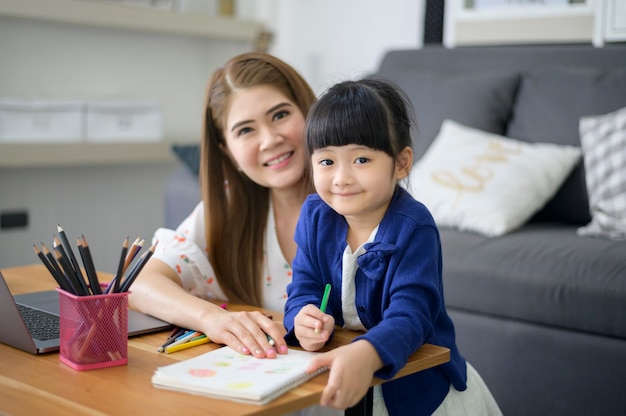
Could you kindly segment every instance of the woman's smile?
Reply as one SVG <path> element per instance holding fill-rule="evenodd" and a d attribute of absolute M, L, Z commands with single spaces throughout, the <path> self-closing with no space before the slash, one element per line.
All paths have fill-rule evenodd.
<path fill-rule="evenodd" d="M 271 168 L 276 169 L 280 168 L 288 164 L 294 153 L 294 151 L 290 151 L 282 154 L 265 162 L 263 165 Z"/>

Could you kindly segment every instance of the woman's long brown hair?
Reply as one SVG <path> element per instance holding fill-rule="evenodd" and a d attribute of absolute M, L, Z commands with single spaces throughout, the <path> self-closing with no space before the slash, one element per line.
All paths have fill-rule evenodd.
<path fill-rule="evenodd" d="M 222 289 L 231 300 L 261 307 L 261 285 L 263 269 L 263 247 L 269 209 L 269 189 L 255 183 L 238 170 L 221 147 L 226 145 L 223 132 L 232 91 L 263 85 L 268 85 L 276 88 L 298 106 L 305 117 L 315 100 L 315 94 L 303 78 L 290 66 L 277 58 L 263 53 L 253 52 L 236 56 L 215 72 L 209 82 L 206 94 L 204 136 L 201 148 L 200 179 L 206 222 L 207 255 Z M 314 190 L 307 170 L 304 171 L 302 180 L 303 192 L 310 193 Z"/>

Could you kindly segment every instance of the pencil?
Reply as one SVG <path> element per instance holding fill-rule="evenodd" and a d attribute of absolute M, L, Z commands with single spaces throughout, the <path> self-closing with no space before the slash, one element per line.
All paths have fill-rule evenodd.
<path fill-rule="evenodd" d="M 138 253 L 141 249 L 143 245 L 143 240 L 140 241 L 139 237 L 135 239 L 135 240 L 132 244 L 127 254 L 125 259 L 123 275 L 125 274 L 128 268 Z"/>
<path fill-rule="evenodd" d="M 182 331 L 185 329 L 177 326 L 173 326 L 168 336 L 168 339 L 173 337 L 180 333 Z"/>
<path fill-rule="evenodd" d="M 86 284 L 82 277 L 82 275 L 79 277 L 70 259 L 68 254 L 63 245 L 59 237 L 55 235 L 53 241 L 53 246 L 54 250 L 60 254 L 60 258 L 59 263 L 62 267 L 65 272 L 65 274 L 72 282 L 77 291 L 76 294 L 81 296 L 90 295 Z"/>
<path fill-rule="evenodd" d="M 89 294 L 89 291 L 76 258 L 73 251 L 66 234 L 63 228 L 57 223 L 57 228 L 62 245 L 68 256 L 70 263 L 75 271 L 76 277 L 81 287 L 86 294 Z"/>
<path fill-rule="evenodd" d="M 330 283 L 326 284 L 323 296 L 320 307 L 320 310 L 325 313 L 329 299 L 330 292 L 332 287 Z"/>
<path fill-rule="evenodd" d="M 195 341 L 199 339 L 205 338 L 207 337 L 206 334 L 201 333 L 200 335 L 193 337 L 187 342 L 190 342 Z"/>
<path fill-rule="evenodd" d="M 175 341 L 181 342 L 185 342 L 189 341 L 195 337 L 200 336 L 202 333 L 198 331 L 186 329 L 183 333 L 177 335 L 175 339 Z"/>
<path fill-rule="evenodd" d="M 148 251 L 141 256 L 139 260 L 132 269 L 120 289 L 121 292 L 125 292 L 129 290 L 130 287 L 136 279 L 143 268 L 150 258 L 154 253 L 158 241 L 152 245 Z"/>
<path fill-rule="evenodd" d="M 94 261 L 92 256 L 90 247 L 84 235 L 82 235 L 82 239 L 83 247 L 86 257 L 88 258 L 89 266 L 92 270 L 93 276 L 94 274 L 95 281 L 97 284 L 97 294 L 102 294 L 102 288 L 101 288 Z"/>
<path fill-rule="evenodd" d="M 330 293 L 332 287 L 330 283 L 326 284 L 322 300 L 320 305 L 320 309 L 324 314 L 326 311 Z M 315 328 L 314 332 L 316 333 L 320 332 L 318 328 Z"/>
<path fill-rule="evenodd" d="M 182 331 L 186 330 L 185 329 L 181 327 L 174 325 L 171 330 L 168 336 L 168 339 L 174 337 Z"/>
<path fill-rule="evenodd" d="M 190 348 L 194 347 L 198 345 L 209 343 L 210 339 L 205 336 L 203 338 L 199 338 L 195 340 L 175 345 L 170 345 L 165 348 L 165 353 L 171 353 Z"/>
<path fill-rule="evenodd" d="M 34 250 L 37 255 L 48 270 L 61 289 L 68 291 L 65 281 L 64 283 L 64 278 L 60 276 L 55 268 L 50 263 L 48 258 L 42 252 L 37 246 L 36 244 L 33 244 Z"/>
<path fill-rule="evenodd" d="M 66 253 L 62 246 L 59 238 L 55 235 L 53 235 L 53 242 L 52 247 L 55 254 L 55 258 L 62 270 L 67 276 L 73 280 L 75 279 L 75 274 L 73 268 L 72 268 Z M 69 270 L 67 269 L 69 265 Z"/>
<path fill-rule="evenodd" d="M 128 268 L 136 257 L 140 251 L 144 244 L 145 240 L 137 238 L 133 244 L 130 248 L 126 257 L 124 267 L 123 276 L 126 275 Z M 121 284 L 122 288 L 120 288 L 121 293 L 128 290 L 124 290 L 123 288 L 125 284 L 124 280 Z M 131 276 L 133 272 L 136 267 L 136 264 L 131 271 L 126 279 L 127 279 Z M 130 286 L 128 284 L 126 287 Z"/>
<path fill-rule="evenodd" d="M 185 334 L 181 336 L 178 337 L 175 341 L 168 345 L 165 349 L 169 348 L 169 347 L 189 342 L 193 338 L 202 335 L 202 334 L 203 333 L 191 330 Z"/>
<path fill-rule="evenodd" d="M 43 252 L 48 259 L 53 268 L 57 271 L 57 276 L 60 276 L 65 283 L 65 286 L 61 286 L 62 288 L 65 287 L 64 291 L 65 290 L 69 292 L 73 292 L 67 278 L 64 273 L 59 264 L 54 256 L 45 245 L 42 241 L 41 244 L 41 248 Z"/>
<path fill-rule="evenodd" d="M 55 257 L 57 261 L 60 265 L 72 289 L 72 293 L 79 296 L 84 296 L 85 294 L 82 289 L 70 264 L 61 246 L 54 246 Z"/>
<path fill-rule="evenodd" d="M 129 246 L 129 237 L 126 237 L 123 243 L 122 249 L 118 266 L 117 273 L 114 279 L 113 293 L 118 293 L 120 290 L 121 281 L 123 277 L 124 265 Z"/>
<path fill-rule="evenodd" d="M 166 347 L 174 342 L 180 336 L 188 332 L 189 330 L 183 328 L 175 327 L 174 327 L 170 334 L 168 338 L 157 350 L 157 352 L 164 352 L 165 348 Z"/>
<path fill-rule="evenodd" d="M 100 287 L 95 266 L 93 263 L 87 243 L 83 236 L 82 240 L 79 238 L 77 238 L 77 244 L 78 248 L 85 270 L 87 276 L 89 281 L 92 294 L 102 294 L 102 291 Z"/>

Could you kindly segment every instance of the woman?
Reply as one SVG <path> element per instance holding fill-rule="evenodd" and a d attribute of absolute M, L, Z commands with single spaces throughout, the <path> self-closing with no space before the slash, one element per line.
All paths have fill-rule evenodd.
<path fill-rule="evenodd" d="M 206 99 L 204 135 L 201 147 L 201 174 L 202 200 L 176 230 L 158 229 L 153 238 L 159 241 L 156 251 L 134 284 L 129 301 L 132 308 L 157 317 L 178 326 L 201 331 L 216 343 L 225 344 L 242 353 L 271 358 L 287 351 L 282 322 L 273 320 L 258 312 L 231 312 L 207 300 L 222 299 L 282 311 L 286 298 L 286 286 L 291 280 L 291 261 L 295 255 L 296 247 L 293 237 L 301 206 L 313 188 L 307 173 L 303 142 L 305 117 L 316 96 L 311 88 L 295 70 L 277 58 L 261 53 L 246 53 L 233 58 L 215 72 L 209 81 Z M 276 341 L 273 347 L 269 344 L 267 334 Z"/>

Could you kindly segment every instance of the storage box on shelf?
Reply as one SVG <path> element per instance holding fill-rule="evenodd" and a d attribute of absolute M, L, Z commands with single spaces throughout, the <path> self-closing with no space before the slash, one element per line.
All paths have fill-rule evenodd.
<path fill-rule="evenodd" d="M 31 99 L 1 98 L 0 103 L 0 142 L 11 143 L 76 143 L 82 141 L 84 133 L 84 102 L 80 100 L 56 99 Z"/>
<path fill-rule="evenodd" d="M 87 142 L 153 142 L 162 140 L 164 136 L 162 108 L 160 104 L 155 102 L 95 101 L 88 101 L 86 109 L 86 134 L 85 138 Z"/>

